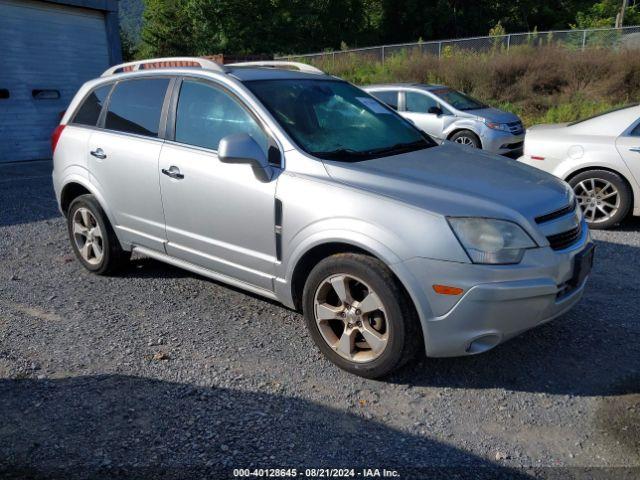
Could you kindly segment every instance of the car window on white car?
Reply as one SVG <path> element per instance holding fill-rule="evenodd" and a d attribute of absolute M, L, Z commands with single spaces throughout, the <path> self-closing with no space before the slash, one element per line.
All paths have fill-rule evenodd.
<path fill-rule="evenodd" d="M 639 118 L 637 125 L 633 128 L 629 134 L 629 136 L 638 137 L 640 137 L 640 120 Z"/>
<path fill-rule="evenodd" d="M 74 124 L 90 126 L 96 126 L 105 101 L 113 85 L 114 84 L 109 84 L 95 89 L 87 96 L 75 115 L 72 122 Z"/>
<path fill-rule="evenodd" d="M 405 93 L 405 109 L 407 112 L 418 113 L 430 113 L 428 109 L 439 108 L 440 107 L 437 101 L 431 97 L 423 93 L 409 91 Z"/>
<path fill-rule="evenodd" d="M 370 92 L 372 95 L 389 106 L 395 110 L 398 110 L 398 96 L 399 92 L 396 90 L 388 90 L 384 91 L 374 91 Z"/>
<path fill-rule="evenodd" d="M 117 84 L 110 98 L 105 121 L 105 129 L 153 137 L 158 136 L 161 113 L 166 92 L 169 82 L 169 78 L 154 78 L 152 79 L 137 79 L 124 81 Z"/>
<path fill-rule="evenodd" d="M 324 79 L 283 79 L 279 80 L 257 80 L 244 82 L 246 86 L 253 92 L 300 148 L 318 158 L 349 162 L 353 162 L 389 156 L 427 148 L 437 145 L 433 140 L 389 107 L 360 89 L 344 81 Z"/>
<path fill-rule="evenodd" d="M 245 133 L 249 135 L 260 145 L 264 152 L 268 155 L 269 141 L 267 136 L 252 116 L 235 98 L 216 86 L 198 81 L 184 80 L 181 85 L 176 114 L 175 141 L 181 143 L 217 150 L 221 139 L 232 134 Z"/>

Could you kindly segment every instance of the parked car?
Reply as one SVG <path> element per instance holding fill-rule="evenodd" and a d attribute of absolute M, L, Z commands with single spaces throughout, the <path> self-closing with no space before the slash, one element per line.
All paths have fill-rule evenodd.
<path fill-rule="evenodd" d="M 612 111 L 577 122 L 535 126 L 528 129 L 523 155 L 519 160 L 523 163 L 539 168 L 567 181 L 573 189 L 590 227 L 596 229 L 606 229 L 618 224 L 631 212 L 636 216 L 640 215 L 640 106 L 636 105 Z"/>
<path fill-rule="evenodd" d="M 521 121 L 517 115 L 491 107 L 463 93 L 448 87 L 440 85 L 410 84 L 385 84 L 366 86 L 365 90 L 395 109 L 421 129 L 436 139 L 453 141 L 469 147 L 478 148 L 494 153 L 515 156 L 521 155 L 525 131 Z"/>
<path fill-rule="evenodd" d="M 300 63 L 262 62 L 221 66 L 204 59 L 181 58 L 144 61 L 115 66 L 80 89 L 53 135 L 54 187 L 61 211 L 66 215 L 71 245 L 79 261 L 90 271 L 102 275 L 116 270 L 135 252 L 278 301 L 302 311 L 311 336 L 321 351 L 336 365 L 364 377 L 378 377 L 389 373 L 420 352 L 436 357 L 477 354 L 565 312 L 581 298 L 593 257 L 592 243 L 569 186 L 551 175 L 504 158 L 450 144 L 440 145 L 391 109 L 355 86 Z"/>

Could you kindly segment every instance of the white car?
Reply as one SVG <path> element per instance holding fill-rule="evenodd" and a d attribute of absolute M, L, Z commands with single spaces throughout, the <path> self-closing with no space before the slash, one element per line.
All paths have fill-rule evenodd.
<path fill-rule="evenodd" d="M 620 223 L 632 209 L 633 215 L 640 216 L 640 105 L 636 104 L 572 123 L 539 125 L 527 129 L 523 155 L 519 161 L 546 171 L 568 182 L 574 190 L 578 202 L 590 227 L 594 229 L 605 229 Z"/>

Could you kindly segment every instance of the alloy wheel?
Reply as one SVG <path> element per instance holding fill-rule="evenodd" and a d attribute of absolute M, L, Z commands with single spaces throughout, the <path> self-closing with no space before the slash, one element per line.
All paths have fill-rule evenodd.
<path fill-rule="evenodd" d="M 618 211 L 620 207 L 621 198 L 617 188 L 610 182 L 606 180 L 598 178 L 588 178 L 574 185 L 575 195 L 587 222 L 592 223 L 599 223 L 604 222 L 612 218 Z"/>
<path fill-rule="evenodd" d="M 473 148 L 475 148 L 475 144 L 473 140 L 469 137 L 463 135 L 458 137 L 453 140 L 457 143 Z"/>
<path fill-rule="evenodd" d="M 380 299 L 370 286 L 360 279 L 346 274 L 331 275 L 320 283 L 314 298 L 314 314 L 318 328 L 323 338 L 336 353 L 347 360 L 359 363 L 369 362 L 379 357 L 384 351 L 387 345 L 389 337 L 388 325 L 386 317 L 385 308 Z"/>
<path fill-rule="evenodd" d="M 102 232 L 96 218 L 90 210 L 84 207 L 80 207 L 74 213 L 72 226 L 73 228 L 73 236 L 77 249 L 84 260 L 91 265 L 98 265 L 102 261 L 104 254 L 104 242 Z"/>

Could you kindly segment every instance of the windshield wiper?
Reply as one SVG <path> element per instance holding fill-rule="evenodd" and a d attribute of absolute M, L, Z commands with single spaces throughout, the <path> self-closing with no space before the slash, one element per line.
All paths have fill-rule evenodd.
<path fill-rule="evenodd" d="M 314 152 L 310 152 L 315 156 L 320 158 L 329 159 L 343 159 L 356 158 L 360 159 L 363 157 L 368 157 L 370 156 L 369 152 L 362 152 L 347 148 L 341 148 L 334 150 L 330 151 Z"/>
<path fill-rule="evenodd" d="M 426 141 L 421 139 L 421 140 L 411 142 L 399 143 L 395 144 L 391 146 L 371 150 L 361 153 L 365 153 L 369 155 L 380 155 L 394 153 L 401 153 L 420 149 L 429 147 L 431 145 Z"/>

